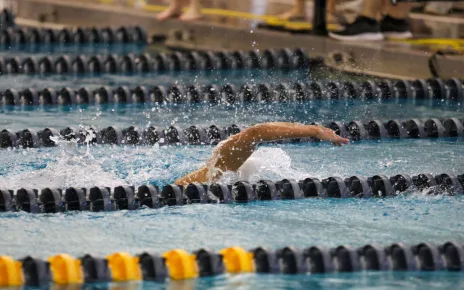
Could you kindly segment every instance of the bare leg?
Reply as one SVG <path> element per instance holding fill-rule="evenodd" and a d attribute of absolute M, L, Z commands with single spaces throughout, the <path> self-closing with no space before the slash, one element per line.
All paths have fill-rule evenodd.
<path fill-rule="evenodd" d="M 408 15 L 411 8 L 412 7 L 410 3 L 400 3 L 394 6 L 389 2 L 385 4 L 385 15 L 383 19 L 383 23 L 390 23 L 384 26 L 388 28 L 392 25 L 402 29 L 383 29 L 383 33 L 385 37 L 389 38 L 400 39 L 405 39 L 412 38 L 413 36 L 409 28 Z"/>
<path fill-rule="evenodd" d="M 382 3 L 383 5 L 382 0 L 366 0 L 368 1 L 364 1 L 363 8 L 361 14 L 363 16 L 373 19 L 378 19 L 381 13 Z"/>
<path fill-rule="evenodd" d="M 327 6 L 326 11 L 329 13 L 333 13 L 335 11 L 336 5 L 336 0 L 327 0 Z"/>
<path fill-rule="evenodd" d="M 411 3 L 399 3 L 395 6 L 391 4 L 389 0 L 372 0 L 368 1 L 364 1 L 363 7 L 361 15 L 372 19 L 378 19 L 384 13 L 392 17 L 399 19 L 406 19 L 411 7 Z"/>
<path fill-rule="evenodd" d="M 186 185 L 193 182 L 199 182 L 203 183 L 208 182 L 215 181 L 221 176 L 222 172 L 229 171 L 236 171 L 251 155 L 255 150 L 259 143 L 286 139 L 314 137 L 324 141 L 328 141 L 337 146 L 348 143 L 348 139 L 343 138 L 337 135 L 330 129 L 318 126 L 279 122 L 261 124 L 250 127 L 222 142 L 214 149 L 211 157 L 203 167 L 175 181 L 176 184 L 182 185 Z"/>
<path fill-rule="evenodd" d="M 353 0 L 349 1 L 343 0 L 328 0 L 328 5 L 327 9 L 328 15 L 328 22 L 331 17 L 337 20 L 331 22 L 337 22 L 340 24 L 345 25 L 354 22 L 355 18 L 360 14 L 364 4 L 364 0 Z"/>
<path fill-rule="evenodd" d="M 445 15 L 448 14 L 453 7 L 453 2 L 437 3 L 433 2 L 426 4 L 424 11 L 431 14 L 441 15 Z"/>
<path fill-rule="evenodd" d="M 190 0 L 190 4 L 188 7 L 187 11 L 183 13 L 180 17 L 180 20 L 185 21 L 193 21 L 198 20 L 202 17 L 200 0 Z"/>
<path fill-rule="evenodd" d="M 177 18 L 181 14 L 183 6 L 185 1 L 183 0 L 172 0 L 170 5 L 167 10 L 164 11 L 158 14 L 156 18 L 158 19 L 156 20 L 162 21 L 166 20 L 170 18 Z"/>
<path fill-rule="evenodd" d="M 409 12 L 411 8 L 411 3 L 400 3 L 395 6 L 390 3 L 386 3 L 386 14 L 394 18 L 399 19 L 407 19 Z"/>
<path fill-rule="evenodd" d="M 305 5 L 305 0 L 295 0 L 294 5 L 291 10 L 288 11 L 278 16 L 278 18 L 279 18 L 283 20 L 289 20 L 297 18 L 302 18 L 303 20 L 306 16 Z"/>

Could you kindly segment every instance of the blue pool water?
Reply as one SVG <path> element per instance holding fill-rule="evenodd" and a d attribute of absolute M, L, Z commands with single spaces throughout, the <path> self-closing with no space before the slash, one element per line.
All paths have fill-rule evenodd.
<path fill-rule="evenodd" d="M 23 75 L 3 75 L 0 79 L 0 90 L 4 90 L 12 88 L 18 89 L 33 88 L 37 90 L 48 88 L 60 89 L 64 87 L 69 87 L 75 89 L 86 87 L 94 89 L 104 86 L 116 87 L 121 86 L 127 86 L 132 89 L 138 86 L 170 85 L 174 84 L 183 85 L 192 85 L 223 84 L 227 83 L 239 85 L 246 83 L 270 83 L 270 84 L 299 81 L 307 78 L 307 72 L 298 70 L 289 72 L 264 70 L 233 70 L 225 72 L 224 71 L 195 71 L 167 72 L 147 73 L 139 75 L 103 74 L 97 77 L 89 75 L 74 76 L 64 75 L 33 76 Z"/>
<path fill-rule="evenodd" d="M 24 213 L 7 213 L 1 215 L 3 232 L 14 234 L 16 243 L 12 242 L 10 237 L 1 235 L 0 244 L 3 253 L 19 258 L 23 257 L 26 253 L 45 258 L 54 254 L 64 252 L 77 256 L 89 253 L 102 256 L 119 251 L 125 251 L 135 254 L 150 250 L 160 253 L 175 248 L 181 248 L 191 251 L 206 247 L 215 250 L 238 245 L 248 249 L 258 246 L 277 248 L 291 245 L 300 248 L 304 248 L 315 245 L 332 247 L 340 245 L 362 246 L 369 243 L 375 243 L 385 245 L 400 241 L 410 244 L 421 242 L 440 243 L 449 240 L 464 243 L 463 222 L 460 217 L 463 199 L 459 197 L 427 196 L 414 195 L 388 199 L 308 199 L 293 201 L 258 202 L 245 205 L 192 205 L 181 207 L 166 207 L 158 210 L 146 209 L 105 213 L 79 212 L 74 213 L 33 215 Z M 441 224 L 447 219 L 446 225 Z"/>
<path fill-rule="evenodd" d="M 186 127 L 193 125 L 208 126 L 213 124 L 222 126 L 234 124 L 247 126 L 256 123 L 274 121 L 286 121 L 307 123 L 316 122 L 363 120 L 377 120 L 387 121 L 393 119 L 428 118 L 437 117 L 441 119 L 463 117 L 464 106 L 456 102 L 448 103 L 444 101 L 412 101 L 406 100 L 401 102 L 389 101 L 316 101 L 301 103 L 252 103 L 229 105 L 199 104 L 195 105 L 181 104 L 159 105 L 153 104 L 109 104 L 94 106 L 88 105 L 64 107 L 56 106 L 39 107 L 35 106 L 21 107 L 0 107 L 0 129 L 7 128 L 13 130 L 21 130 L 27 128 L 39 130 L 48 127 L 59 129 L 71 126 L 95 126 L 100 128 L 117 125 L 121 128 L 132 126 L 143 128 L 149 125 L 164 127 L 175 125 Z"/>
<path fill-rule="evenodd" d="M 116 251 L 127 251 L 134 254 L 149 250 L 159 253 L 177 247 L 194 250 L 204 247 L 219 250 L 224 247 L 238 245 L 249 248 L 259 245 L 276 248 L 291 245 L 302 248 L 314 245 L 334 246 L 344 244 L 359 246 L 369 243 L 387 244 L 399 241 L 412 244 L 419 242 L 439 243 L 449 239 L 463 243 L 461 211 L 463 201 L 461 197 L 427 197 L 415 195 L 390 199 L 350 200 L 326 200 L 310 199 L 295 201 L 263 202 L 245 205 L 195 205 L 183 207 L 171 207 L 158 210 L 144 209 L 132 212 L 126 211 L 107 213 L 77 213 L 45 215 L 33 215 L 22 213 L 1 214 L 2 231 L 11 234 L 0 238 L 2 252 L 19 258 L 30 252 L 43 258 L 64 251 L 77 256 L 87 253 L 103 256 Z M 252 275 L 224 276 L 174 284 L 168 283 L 168 287 L 196 284 L 197 289 L 239 287 L 243 289 L 307 289 L 311 286 L 320 289 L 368 288 L 381 285 L 384 289 L 422 289 L 460 289 L 464 282 L 461 273 L 386 273 L 370 273 L 286 276 L 282 275 Z M 165 288 L 158 284 L 144 283 L 144 289 Z"/>
<path fill-rule="evenodd" d="M 247 248 L 262 246 L 277 248 L 290 245 L 302 248 L 314 245 L 333 246 L 347 244 L 357 247 L 369 243 L 385 245 L 395 242 L 410 244 L 421 242 L 441 243 L 451 239 L 464 244 L 462 213 L 463 198 L 459 196 L 432 196 L 413 189 L 400 197 L 383 199 L 312 199 L 225 205 L 196 205 L 104 213 L 81 212 L 57 214 L 0 213 L 0 233 L 0 253 L 20 258 L 30 253 L 43 258 L 63 251 L 77 256 L 87 253 L 103 256 L 116 251 L 127 251 L 134 254 L 147 250 L 161 252 L 177 247 L 192 251 L 206 246 L 214 250 L 237 245 Z M 439 102 L 367 102 L 321 101 L 304 103 L 250 104 L 233 106 L 201 105 L 192 106 L 182 105 L 156 106 L 151 104 L 118 106 L 112 105 L 72 107 L 1 107 L 0 128 L 18 129 L 51 127 L 60 128 L 82 125 L 102 127 L 116 124 L 121 127 L 156 125 L 224 125 L 234 123 L 244 125 L 267 121 L 295 121 L 307 123 L 315 121 L 439 117 L 437 118 L 463 117 L 463 104 Z M 155 146 L 76 146 L 72 143 L 60 142 L 58 148 L 20 149 L 0 150 L 0 188 L 82 187 L 154 184 L 163 185 L 201 166 L 211 153 L 212 146 L 159 147 Z M 460 139 L 393 140 L 356 142 L 339 149 L 325 144 L 289 144 L 261 146 L 246 166 L 254 173 L 241 175 L 226 174 L 221 181 L 229 183 L 245 177 L 252 182 L 265 178 L 270 179 L 340 176 L 345 177 L 355 175 L 370 176 L 378 174 L 464 173 L 464 140 Z M 230 275 L 164 285 L 147 283 L 140 285 L 144 289 L 162 288 L 175 289 L 310 289 L 368 289 L 372 288 L 397 289 L 456 289 L 464 287 L 464 276 L 459 273 L 358 273 L 348 274 L 287 276 L 283 275 Z M 191 73 L 139 76 L 105 76 L 98 78 L 84 78 L 5 76 L 0 77 L 0 88 L 90 87 L 126 85 L 130 86 L 179 83 L 186 84 L 265 82 L 284 82 L 304 79 L 305 74 L 300 72 L 284 73 L 251 71 L 238 73 Z"/>
<path fill-rule="evenodd" d="M 322 275 L 301 275 L 297 276 L 271 275 L 242 275 L 234 276 L 226 275 L 215 278 L 206 278 L 194 280 L 178 281 L 171 281 L 166 284 L 150 283 L 146 282 L 141 285 L 137 283 L 101 285 L 96 285 L 92 287 L 87 287 L 84 289 L 108 289 L 104 286 L 116 287 L 119 289 L 168 289 L 172 290 L 201 289 L 257 289 L 261 290 L 270 289 L 344 289 L 452 289 L 458 289 L 463 282 L 463 278 L 461 273 L 421 273 L 417 272 L 409 273 L 382 273 L 371 272 L 367 273 L 344 274 Z"/>
<path fill-rule="evenodd" d="M 46 186 L 63 188 L 71 186 L 83 187 L 100 186 L 109 186 L 113 187 L 124 184 L 139 185 L 149 183 L 164 185 L 201 166 L 211 153 L 213 146 L 140 146 L 142 147 L 99 145 L 90 147 L 89 152 L 85 146 L 76 147 L 69 142 L 61 142 L 59 148 L 17 149 L 0 151 L 0 157 L 2 161 L 0 187 L 16 189 L 22 187 L 42 188 Z M 336 148 L 326 144 L 311 143 L 271 145 L 261 145 L 260 149 L 253 154 L 255 161 L 250 164 L 256 174 L 247 177 L 252 183 L 264 178 L 275 180 L 287 178 L 303 179 L 310 176 L 321 178 L 332 176 L 348 177 L 353 175 L 370 176 L 383 173 L 388 176 L 399 174 L 440 173 L 451 173 L 460 174 L 464 173 L 464 139 L 447 139 L 376 141 L 355 142 L 342 148 Z M 231 182 L 239 177 L 227 175 L 222 181 Z M 434 156 L 428 162 L 421 162 L 429 156 Z"/>

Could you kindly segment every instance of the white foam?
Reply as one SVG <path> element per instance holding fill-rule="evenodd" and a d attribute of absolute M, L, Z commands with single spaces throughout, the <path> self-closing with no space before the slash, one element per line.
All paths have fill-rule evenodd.
<path fill-rule="evenodd" d="M 308 177 L 309 173 L 301 170 L 292 166 L 292 161 L 290 155 L 280 148 L 259 147 L 250 157 L 238 170 L 237 173 L 231 172 L 227 172 L 221 177 L 220 182 L 231 183 L 240 180 L 245 180 L 253 183 L 261 179 L 266 179 L 277 180 L 290 177 L 299 179 L 300 178 Z"/>
<path fill-rule="evenodd" d="M 57 154 L 56 161 L 48 162 L 45 168 L 34 171 L 23 172 L 19 163 L 15 173 L 10 174 L 0 179 L 0 187 L 12 189 L 17 189 L 22 187 L 33 188 L 56 187 L 56 188 L 105 186 L 114 187 L 127 184 L 139 185 L 144 184 L 155 177 L 159 180 L 171 180 L 176 174 L 195 170 L 203 164 L 201 158 L 187 162 L 178 162 L 178 151 L 184 151 L 189 149 L 170 148 L 157 146 L 151 147 L 143 147 L 125 148 L 131 153 L 127 154 L 121 153 L 116 155 L 117 163 L 122 164 L 128 168 L 123 179 L 116 175 L 117 169 L 108 168 L 108 158 L 94 158 L 89 149 L 94 147 L 87 146 L 87 150 L 78 149 L 76 141 L 66 141 L 59 138 L 51 137 L 58 147 L 58 152 L 54 151 L 53 155 Z M 219 182 L 230 184 L 240 180 L 246 180 L 253 183 L 261 179 L 277 180 L 290 177 L 298 179 L 303 179 L 311 175 L 306 171 L 301 170 L 292 166 L 292 161 L 288 153 L 280 148 L 260 147 L 250 157 L 236 172 L 225 172 Z M 144 159 L 150 160 L 149 164 L 144 166 L 139 164 L 133 167 L 134 155 L 143 155 Z M 35 149 L 26 149 L 25 154 L 36 154 Z M 199 151 L 193 151 L 188 154 L 199 154 Z M 98 152 L 101 148 L 94 148 Z M 106 148 L 110 151 L 115 148 Z M 166 165 L 175 164 L 175 167 Z M 114 165 L 114 161 L 109 162 Z"/>
<path fill-rule="evenodd" d="M 77 142 L 73 141 L 66 141 L 51 137 L 51 139 L 59 146 L 60 155 L 55 162 L 48 162 L 46 168 L 31 172 L 22 172 L 0 179 L 0 188 L 17 189 L 22 187 L 27 188 L 36 188 L 38 189 L 46 187 L 65 188 L 70 186 L 79 187 L 108 186 L 112 187 L 120 185 L 126 185 L 125 181 L 119 178 L 112 172 L 104 171 L 99 161 L 94 158 L 90 153 L 89 146 L 84 154 L 77 149 Z"/>

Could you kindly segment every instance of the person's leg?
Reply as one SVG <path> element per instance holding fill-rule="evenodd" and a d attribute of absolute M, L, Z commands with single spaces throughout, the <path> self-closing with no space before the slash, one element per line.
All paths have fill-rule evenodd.
<path fill-rule="evenodd" d="M 166 20 L 170 18 L 174 18 L 179 17 L 185 4 L 185 0 L 172 0 L 170 5 L 167 10 L 164 11 L 158 14 L 156 18 L 160 21 L 162 21 Z"/>
<path fill-rule="evenodd" d="M 329 0 L 327 9 L 328 15 L 328 22 L 331 17 L 337 20 L 331 22 L 336 22 L 344 26 L 350 23 L 354 22 L 355 18 L 361 14 L 363 7 L 364 0 L 352 0 L 348 1 L 344 0 Z"/>
<path fill-rule="evenodd" d="M 383 1 L 381 0 L 365 0 L 362 7 L 361 16 L 362 16 L 375 20 L 380 16 L 380 13 L 382 9 Z"/>
<path fill-rule="evenodd" d="M 447 15 L 452 10 L 454 2 L 432 2 L 431 3 L 427 3 L 427 4 L 424 9 L 424 12 L 432 14 L 441 15 Z"/>
<path fill-rule="evenodd" d="M 393 5 L 389 3 L 387 3 L 386 10 L 386 14 L 394 18 L 401 19 L 407 19 L 411 8 L 411 4 L 409 3 L 398 3 L 397 5 Z"/>
<path fill-rule="evenodd" d="M 200 19 L 202 17 L 200 0 L 190 0 L 190 4 L 188 7 L 187 11 L 183 13 L 180 17 L 180 20 L 185 21 L 192 21 Z"/>
<path fill-rule="evenodd" d="M 386 37 L 393 38 L 398 38 L 403 39 L 412 37 L 412 34 L 409 29 L 408 15 L 412 6 L 410 3 L 400 3 L 395 6 L 388 2 L 385 6 L 385 15 L 381 21 L 380 27 L 382 32 Z"/>
<path fill-rule="evenodd" d="M 339 0 L 327 0 L 326 17 L 327 24 L 328 23 L 340 23 L 339 18 L 340 15 L 337 15 L 336 10 L 336 4 L 337 4 Z M 341 23 L 347 23 L 345 22 L 341 21 L 343 22 Z"/>
<path fill-rule="evenodd" d="M 372 41 L 381 40 L 384 38 L 381 32 L 379 23 L 377 19 L 380 14 L 382 6 L 382 0 L 365 0 L 363 4 L 363 8 L 361 13 L 356 19 L 353 23 L 346 25 L 344 29 L 337 32 L 333 32 L 329 33 L 329 36 L 334 39 L 345 41 L 364 41 L 368 40 Z"/>
<path fill-rule="evenodd" d="M 300 19 L 304 19 L 306 16 L 305 0 L 294 0 L 294 4 L 292 8 L 288 11 L 278 16 L 280 19 L 285 20 Z"/>

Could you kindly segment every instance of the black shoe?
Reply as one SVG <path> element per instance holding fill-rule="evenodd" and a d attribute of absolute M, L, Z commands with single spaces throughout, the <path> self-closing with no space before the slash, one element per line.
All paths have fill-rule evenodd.
<path fill-rule="evenodd" d="M 329 35 L 331 38 L 344 41 L 350 41 L 369 40 L 374 41 L 383 40 L 384 37 L 380 31 L 380 26 L 377 20 L 369 18 L 362 16 L 358 16 L 354 22 L 345 26 L 344 30 L 336 32 L 330 32 Z"/>
<path fill-rule="evenodd" d="M 405 19 L 399 19 L 391 17 L 387 15 L 382 19 L 382 20 L 380 24 L 380 28 L 385 37 L 392 38 L 401 39 L 405 39 L 412 38 L 413 35 L 409 29 L 409 22 Z"/>

